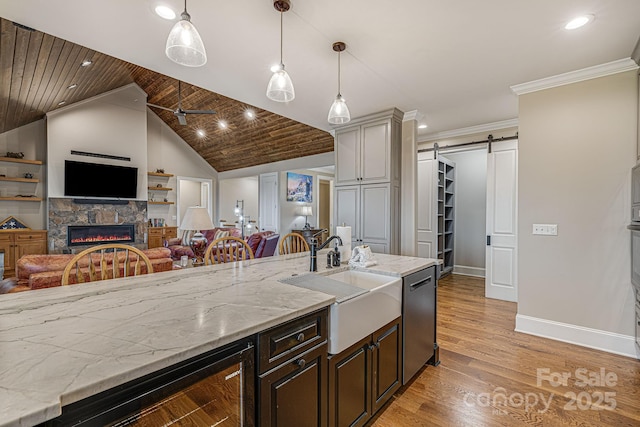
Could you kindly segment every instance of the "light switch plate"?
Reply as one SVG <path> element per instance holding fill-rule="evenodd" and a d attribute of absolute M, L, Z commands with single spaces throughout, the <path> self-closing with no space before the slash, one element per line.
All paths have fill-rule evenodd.
<path fill-rule="evenodd" d="M 558 225 L 556 224 L 533 224 L 533 228 L 532 233 L 534 235 L 540 235 L 557 236 L 558 232 Z"/>

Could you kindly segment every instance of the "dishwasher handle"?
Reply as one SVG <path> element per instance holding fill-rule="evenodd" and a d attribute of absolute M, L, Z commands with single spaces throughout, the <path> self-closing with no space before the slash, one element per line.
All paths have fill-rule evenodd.
<path fill-rule="evenodd" d="M 432 279 L 432 276 L 430 276 L 426 278 L 426 279 L 410 285 L 409 287 L 409 291 L 412 292 L 423 286 L 428 284 L 431 283 Z"/>

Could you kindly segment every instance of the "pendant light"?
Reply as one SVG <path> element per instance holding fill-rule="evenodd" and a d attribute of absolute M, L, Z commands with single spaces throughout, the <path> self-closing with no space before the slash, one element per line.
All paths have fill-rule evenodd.
<path fill-rule="evenodd" d="M 345 100 L 340 93 L 340 53 L 346 49 L 346 44 L 343 42 L 335 42 L 333 45 L 333 50 L 338 52 L 338 93 L 330 108 L 328 115 L 328 122 L 331 124 L 342 124 L 347 123 L 351 120 L 349 110 Z"/>
<path fill-rule="evenodd" d="M 290 4 L 289 0 L 274 0 L 273 7 L 280 12 L 281 23 L 280 28 L 280 64 L 271 68 L 273 74 L 268 84 L 266 95 L 269 99 L 279 102 L 287 102 L 292 101 L 295 97 L 295 93 L 293 84 L 287 72 L 285 71 L 282 56 L 283 58 L 283 13 L 290 9 Z"/>
<path fill-rule="evenodd" d="M 170 33 L 167 40 L 165 52 L 168 58 L 180 65 L 191 67 L 199 67 L 204 65 L 207 61 L 206 53 L 203 42 L 196 28 L 190 21 L 191 18 L 187 11 L 186 0 L 184 10 L 181 15 L 181 20 L 175 24 Z"/>

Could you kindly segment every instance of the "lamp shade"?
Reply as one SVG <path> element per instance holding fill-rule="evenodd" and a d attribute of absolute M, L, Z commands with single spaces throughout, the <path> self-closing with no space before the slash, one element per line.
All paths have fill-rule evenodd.
<path fill-rule="evenodd" d="M 180 228 L 184 230 L 209 230 L 215 228 L 210 217 L 207 209 L 203 207 L 196 207 L 187 208 L 184 218 L 181 223 Z"/>
<path fill-rule="evenodd" d="M 346 123 L 350 121 L 350 113 L 346 102 L 342 96 L 339 93 L 336 98 L 333 102 L 330 108 L 328 115 L 328 122 L 332 124 L 342 124 Z"/>
<path fill-rule="evenodd" d="M 268 84 L 266 94 L 269 99 L 279 102 L 287 102 L 292 101 L 295 97 L 295 92 L 292 81 L 288 74 L 284 69 L 284 65 L 281 64 L 279 68 L 273 74 Z"/>
<path fill-rule="evenodd" d="M 203 66 L 207 61 L 206 52 L 201 38 L 196 28 L 190 21 L 190 17 L 186 10 L 182 15 L 182 19 L 174 25 L 167 39 L 165 52 L 168 58 L 177 63 L 184 66 L 195 67 Z"/>
<path fill-rule="evenodd" d="M 296 214 L 298 215 L 305 216 L 312 216 L 312 207 L 310 206 L 299 206 L 296 210 Z"/>

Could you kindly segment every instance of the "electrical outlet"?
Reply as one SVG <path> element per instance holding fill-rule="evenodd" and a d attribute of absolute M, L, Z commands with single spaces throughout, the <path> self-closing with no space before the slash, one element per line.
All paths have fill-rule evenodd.
<path fill-rule="evenodd" d="M 172 215 L 172 220 L 177 220 L 177 216 L 176 215 Z"/>

